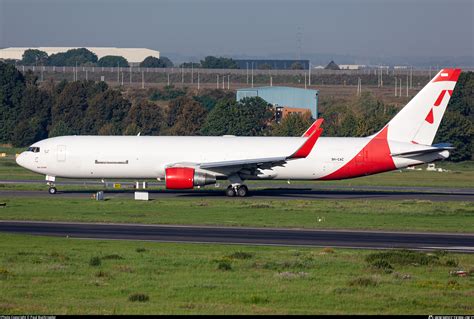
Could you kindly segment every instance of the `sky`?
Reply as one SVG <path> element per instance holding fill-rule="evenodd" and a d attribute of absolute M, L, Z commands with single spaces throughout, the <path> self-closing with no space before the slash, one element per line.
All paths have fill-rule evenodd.
<path fill-rule="evenodd" d="M 291 58 L 313 54 L 332 54 L 362 56 L 459 57 L 474 57 L 474 0 L 377 0 L 280 1 L 260 0 L 171 0 L 167 1 L 123 0 L 0 0 L 0 47 L 25 46 L 93 46 L 144 47 L 175 55 L 192 56 L 218 55 L 231 56 L 268 57 L 281 54 Z"/>

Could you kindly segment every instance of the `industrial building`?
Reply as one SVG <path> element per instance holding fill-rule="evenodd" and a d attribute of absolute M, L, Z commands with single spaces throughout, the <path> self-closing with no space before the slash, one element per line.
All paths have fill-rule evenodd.
<path fill-rule="evenodd" d="M 122 56 L 132 65 L 138 64 L 143 61 L 146 57 L 151 56 L 158 58 L 160 58 L 160 52 L 158 51 L 145 48 L 126 48 L 104 47 L 84 47 L 88 50 L 96 54 L 99 59 L 105 56 Z M 46 52 L 49 56 L 53 54 L 62 53 L 72 49 L 77 49 L 82 47 L 11 47 L 9 48 L 0 49 L 0 59 L 5 59 L 21 60 L 24 52 L 29 49 L 35 49 Z"/>
<path fill-rule="evenodd" d="M 265 59 L 234 59 L 239 69 L 266 69 L 264 68 L 273 69 L 292 69 L 297 63 L 303 69 L 309 69 L 310 60 L 287 60 Z"/>
<path fill-rule="evenodd" d="M 238 101 L 246 97 L 252 97 L 259 96 L 270 104 L 277 108 L 283 107 L 285 110 L 283 114 L 291 113 L 291 108 L 296 112 L 301 113 L 301 110 L 306 110 L 310 111 L 313 118 L 317 118 L 318 112 L 318 98 L 319 90 L 305 89 L 290 87 L 272 86 L 270 87 L 259 87 L 238 89 L 236 95 L 237 102 Z"/>
<path fill-rule="evenodd" d="M 338 65 L 341 70 L 358 70 L 366 68 L 366 65 L 350 64 L 340 64 Z"/>

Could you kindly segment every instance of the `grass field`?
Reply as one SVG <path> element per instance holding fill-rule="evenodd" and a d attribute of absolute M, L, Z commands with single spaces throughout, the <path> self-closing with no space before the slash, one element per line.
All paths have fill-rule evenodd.
<path fill-rule="evenodd" d="M 0 220 L 26 220 L 135 223 L 158 224 L 176 224 L 273 227 L 288 227 L 326 229 L 355 229 L 450 232 L 474 232 L 474 202 L 438 202 L 413 200 L 399 201 L 350 200 L 339 201 L 333 200 L 314 201 L 310 200 L 297 200 L 287 201 L 277 200 L 233 199 L 187 199 L 173 198 L 146 202 L 114 198 L 104 201 L 97 201 L 89 199 L 33 198 L 5 198 L 0 195 L 0 200 L 8 205 L 0 210 Z"/>
<path fill-rule="evenodd" d="M 472 300 L 474 293 L 474 255 L 460 254 L 405 252 L 393 251 L 382 255 L 364 250 L 325 249 L 160 243 L 120 241 L 99 241 L 0 234 L 0 314 L 32 313 L 73 314 L 326 314 L 426 314 L 439 313 L 472 314 L 474 307 Z M 462 269 L 472 273 L 466 277 L 453 276 L 449 272 Z"/>

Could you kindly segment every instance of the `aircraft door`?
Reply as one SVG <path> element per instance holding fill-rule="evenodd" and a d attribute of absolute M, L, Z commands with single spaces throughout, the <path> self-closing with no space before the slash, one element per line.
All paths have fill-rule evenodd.
<path fill-rule="evenodd" d="M 57 148 L 57 161 L 64 162 L 66 159 L 66 146 L 64 145 L 58 145 Z"/>

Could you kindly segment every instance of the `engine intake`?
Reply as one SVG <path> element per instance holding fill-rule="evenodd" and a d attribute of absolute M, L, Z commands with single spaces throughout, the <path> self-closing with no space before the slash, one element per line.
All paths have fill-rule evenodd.
<path fill-rule="evenodd" d="M 216 177 L 210 174 L 202 172 L 197 172 L 194 168 L 182 167 L 171 167 L 165 169 L 165 183 L 167 189 L 191 189 L 195 186 L 203 186 L 216 183 Z"/>

